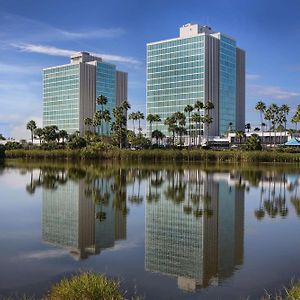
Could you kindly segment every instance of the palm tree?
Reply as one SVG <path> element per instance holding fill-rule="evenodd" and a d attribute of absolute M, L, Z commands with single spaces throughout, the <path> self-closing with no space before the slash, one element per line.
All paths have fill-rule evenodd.
<path fill-rule="evenodd" d="M 39 138 L 40 145 L 41 145 L 43 134 L 44 136 L 44 130 L 41 128 L 36 128 L 34 131 L 34 135 Z"/>
<path fill-rule="evenodd" d="M 280 110 L 284 113 L 285 117 L 284 120 L 284 124 L 285 136 L 286 134 L 286 128 L 287 120 L 287 116 L 289 113 L 290 109 L 288 105 L 284 104 L 283 104 L 280 109 L 282 109 Z"/>
<path fill-rule="evenodd" d="M 138 111 L 136 113 L 139 126 L 138 131 L 139 131 L 139 135 L 141 138 L 141 133 L 142 129 L 140 125 L 141 118 L 142 119 L 144 119 L 144 114 L 142 112 Z"/>
<path fill-rule="evenodd" d="M 273 127 L 274 137 L 274 147 L 276 143 L 276 126 L 278 119 L 279 108 L 276 104 L 272 103 L 274 104 L 271 104 L 269 108 L 270 108 L 272 118 L 271 119 Z"/>
<path fill-rule="evenodd" d="M 214 105 L 212 101 L 208 100 L 205 105 L 205 108 L 204 106 L 206 113 L 207 111 L 207 116 L 203 117 L 205 118 L 205 122 L 203 122 L 207 124 L 207 143 L 209 143 L 209 131 L 210 125 L 213 121 L 212 116 L 211 118 L 210 112 L 213 108 L 214 110 Z"/>
<path fill-rule="evenodd" d="M 102 116 L 103 119 L 106 124 L 107 122 L 107 135 L 109 135 L 109 123 L 111 122 L 111 118 L 109 110 L 104 110 Z"/>
<path fill-rule="evenodd" d="M 99 105 L 101 105 L 101 116 L 100 120 L 101 128 L 101 135 L 103 135 L 103 127 L 102 118 L 104 109 L 103 106 L 106 105 L 108 100 L 106 99 L 108 98 L 102 95 L 101 94 L 98 98 L 97 96 L 96 103 Z"/>
<path fill-rule="evenodd" d="M 295 113 L 291 120 L 292 123 L 295 123 L 295 128 L 296 132 L 298 131 L 297 126 L 297 125 L 300 121 L 300 104 L 299 106 L 298 104 L 297 109 Z"/>
<path fill-rule="evenodd" d="M 129 114 L 128 119 L 131 120 L 132 120 L 133 124 L 133 131 L 135 134 L 135 125 L 134 121 L 138 120 L 137 119 L 136 116 L 138 115 L 134 112 L 133 112 Z"/>
<path fill-rule="evenodd" d="M 210 125 L 213 121 L 212 117 L 209 116 L 209 114 L 206 114 L 203 118 L 203 123 L 206 124 L 207 124 L 207 146 L 209 143 L 209 129 Z"/>
<path fill-rule="evenodd" d="M 188 113 L 188 134 L 189 140 L 188 144 L 189 142 L 189 147 L 191 146 L 190 141 L 190 136 L 191 130 L 190 126 L 191 118 L 191 112 L 195 109 L 192 107 L 194 106 L 188 105 L 184 108 L 184 112 Z"/>
<path fill-rule="evenodd" d="M 263 116 L 265 112 L 266 108 L 266 104 L 262 101 L 258 101 L 255 107 L 256 110 L 260 112 L 260 121 L 262 122 L 260 122 L 262 134 L 262 141 L 263 139 Z"/>
<path fill-rule="evenodd" d="M 59 138 L 63 139 L 62 140 L 62 144 L 64 144 L 66 138 L 67 139 L 68 138 L 68 134 L 66 130 L 60 130 L 58 134 Z"/>
<path fill-rule="evenodd" d="M 200 144 L 200 138 L 201 130 L 200 126 L 203 119 L 201 115 L 199 114 L 201 113 L 194 113 L 192 116 L 191 120 L 193 121 L 191 122 L 195 122 L 193 123 L 199 124 L 198 139 L 198 147 Z M 197 131 L 197 126 L 196 128 L 196 133 Z"/>
<path fill-rule="evenodd" d="M 158 130 L 154 130 L 152 133 L 152 138 L 155 138 L 156 139 L 156 143 L 158 146 L 158 141 L 163 139 L 165 136 L 162 132 Z"/>
<path fill-rule="evenodd" d="M 251 129 L 251 125 L 252 124 L 248 123 L 245 125 L 245 130 L 246 128 L 248 133 Z"/>
<path fill-rule="evenodd" d="M 84 122 L 85 126 L 88 126 L 88 131 L 90 131 L 90 126 L 94 125 L 93 124 L 93 120 L 89 117 L 88 117 L 84 119 Z"/>
<path fill-rule="evenodd" d="M 242 130 L 236 132 L 236 137 L 239 141 L 239 144 L 241 144 L 241 140 L 245 137 L 245 135 L 244 131 L 240 131 Z"/>
<path fill-rule="evenodd" d="M 30 130 L 31 134 L 31 140 L 33 144 L 34 134 L 34 130 L 37 128 L 36 123 L 34 120 L 30 120 L 27 124 L 26 126 L 27 130 Z"/>
<path fill-rule="evenodd" d="M 176 124 L 176 120 L 173 115 L 171 116 L 166 118 L 164 122 L 165 125 L 168 126 L 168 131 L 173 133 L 172 134 L 173 145 L 174 147 L 175 142 L 175 134 Z"/>
<path fill-rule="evenodd" d="M 147 117 L 147 121 L 148 121 L 150 125 L 150 129 L 151 145 L 152 143 L 152 124 L 153 122 L 157 122 L 161 121 L 161 119 L 159 115 L 155 114 L 148 114 Z"/>

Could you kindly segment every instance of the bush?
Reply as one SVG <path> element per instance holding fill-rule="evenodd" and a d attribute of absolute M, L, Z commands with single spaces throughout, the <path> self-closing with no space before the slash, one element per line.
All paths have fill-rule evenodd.
<path fill-rule="evenodd" d="M 17 142 L 10 142 L 10 141 L 5 144 L 5 149 L 8 150 L 22 149 L 23 147 L 21 143 Z"/>
<path fill-rule="evenodd" d="M 124 299 L 124 297 L 120 291 L 119 283 L 104 276 L 95 273 L 87 272 L 72 277 L 69 279 L 63 279 L 57 284 L 52 287 L 49 294 L 46 298 L 48 300 L 85 300 L 87 299 L 92 300 L 96 299 L 115 300 Z"/>
<path fill-rule="evenodd" d="M 55 142 L 50 142 L 46 143 L 43 143 L 40 147 L 40 149 L 45 150 L 53 150 L 62 149 L 63 147 L 63 146 Z"/>
<path fill-rule="evenodd" d="M 87 144 L 85 139 L 81 137 L 77 136 L 73 136 L 69 139 L 68 143 L 68 147 L 71 149 L 80 149 L 86 147 Z"/>
<path fill-rule="evenodd" d="M 5 146 L 4 146 L 0 144 L 0 159 L 4 157 L 5 155 Z"/>

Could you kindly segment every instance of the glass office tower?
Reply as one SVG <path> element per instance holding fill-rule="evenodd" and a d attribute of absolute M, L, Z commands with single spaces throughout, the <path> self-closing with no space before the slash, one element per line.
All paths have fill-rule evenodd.
<path fill-rule="evenodd" d="M 93 56 L 86 52 L 80 52 L 71 56 L 71 60 L 70 64 L 43 69 L 43 126 L 57 125 L 59 129 L 64 129 L 70 134 L 79 131 L 82 135 L 87 129 L 84 123 L 84 119 L 88 117 L 92 118 L 96 110 L 101 110 L 101 106 L 96 105 L 96 98 L 102 95 L 106 97 L 108 101 L 104 108 L 109 110 L 111 117 L 113 108 L 120 104 L 122 101 L 127 100 L 127 73 L 118 71 L 115 65 L 103 62 L 101 58 Z M 99 132 L 103 130 L 102 134 L 110 134 L 108 123 L 103 126 L 96 129 Z"/>
<path fill-rule="evenodd" d="M 158 114 L 162 119 L 157 125 L 157 129 L 163 132 L 166 136 L 171 136 L 164 124 L 165 119 L 173 113 L 178 111 L 182 112 L 187 105 L 194 105 L 196 101 L 205 102 L 212 101 L 215 107 L 211 112 L 213 122 L 209 129 L 209 136 L 224 135 L 230 126 L 233 130 L 244 129 L 245 117 L 245 52 L 237 47 L 235 40 L 223 34 L 214 32 L 209 27 L 196 24 L 187 24 L 180 28 L 180 36 L 177 38 L 155 42 L 147 44 L 147 114 Z M 197 125 L 187 121 L 188 131 L 192 131 Z M 205 130 L 202 124 L 200 129 Z M 203 110 L 199 113 L 204 114 Z"/>

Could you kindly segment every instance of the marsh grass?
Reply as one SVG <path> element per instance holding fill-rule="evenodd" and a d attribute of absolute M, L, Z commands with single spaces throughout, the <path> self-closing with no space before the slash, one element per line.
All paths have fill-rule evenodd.
<path fill-rule="evenodd" d="M 23 149 L 9 150 L 5 152 L 7 158 L 20 158 L 29 160 L 34 159 L 45 159 L 82 160 L 106 160 L 129 161 L 143 161 L 160 162 L 164 161 L 169 162 L 173 161 L 192 162 L 229 162 L 233 163 L 244 162 L 289 162 L 291 163 L 300 162 L 300 153 L 293 153 L 278 151 L 253 151 L 231 150 L 214 150 L 194 149 L 190 150 L 168 149 L 149 149 L 132 151 L 128 149 L 119 149 L 114 147 L 108 148 L 93 146 L 89 146 L 78 150 L 65 149 L 49 150 L 34 149 L 28 150 Z"/>
<path fill-rule="evenodd" d="M 109 279 L 105 276 L 90 272 L 83 272 L 72 277 L 68 279 L 63 279 L 58 283 L 53 286 L 50 291 L 48 296 L 45 297 L 44 300 L 96 300 L 123 300 L 124 296 L 121 292 L 119 282 Z"/>

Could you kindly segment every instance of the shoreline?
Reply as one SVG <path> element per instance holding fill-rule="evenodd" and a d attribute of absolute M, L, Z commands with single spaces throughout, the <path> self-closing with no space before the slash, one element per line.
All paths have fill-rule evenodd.
<path fill-rule="evenodd" d="M 168 162 L 214 162 L 237 163 L 247 162 L 274 163 L 300 163 L 300 152 L 294 152 L 296 153 L 272 150 L 256 151 L 234 150 L 221 150 L 187 149 L 150 149 L 144 150 L 116 149 L 99 149 L 95 147 L 88 147 L 74 150 L 68 149 L 49 150 L 31 149 L 27 149 L 5 150 L 5 159 L 43 160 L 47 159 L 54 160 L 106 161 L 108 160 L 119 161 L 133 161 Z"/>

